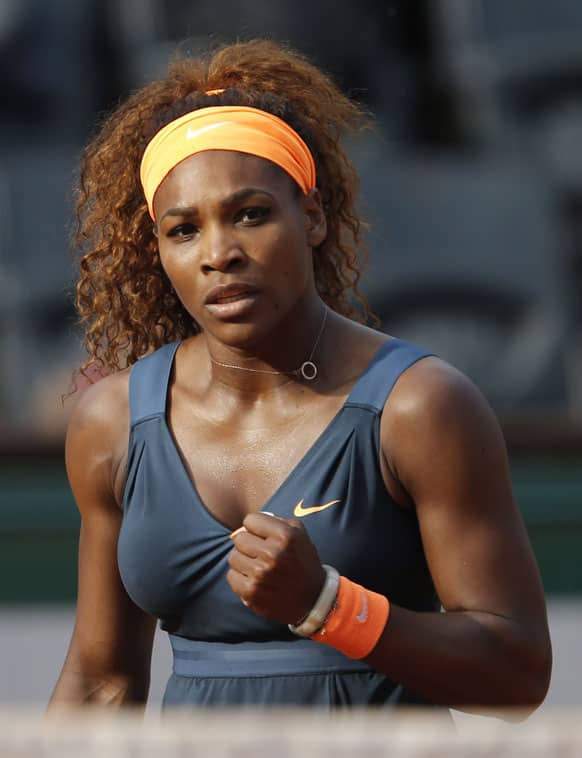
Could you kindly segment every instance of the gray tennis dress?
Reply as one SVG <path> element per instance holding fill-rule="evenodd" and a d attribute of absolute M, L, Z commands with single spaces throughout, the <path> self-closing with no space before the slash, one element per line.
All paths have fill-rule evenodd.
<path fill-rule="evenodd" d="M 232 548 L 230 529 L 212 516 L 203 503 L 181 459 L 166 418 L 167 395 L 177 343 L 169 344 L 134 364 L 130 378 L 131 427 L 123 519 L 118 546 L 118 562 L 123 583 L 134 603 L 161 620 L 161 627 L 169 633 L 173 652 L 173 671 L 166 688 L 163 706 L 314 705 L 338 707 L 424 702 L 394 681 L 328 646 L 291 635 L 286 625 L 268 620 L 246 607 L 226 583 L 227 557 Z M 393 603 L 417 611 L 436 611 L 439 605 L 425 559 L 415 513 L 401 509 L 388 494 L 379 468 L 379 422 L 384 403 L 400 374 L 428 353 L 399 339 L 385 342 L 354 386 L 346 402 L 262 509 L 290 519 L 299 500 L 306 507 L 338 500 L 333 506 L 305 516 L 303 522 L 323 562 L 335 566 L 340 573 L 372 590 L 386 595 Z"/>

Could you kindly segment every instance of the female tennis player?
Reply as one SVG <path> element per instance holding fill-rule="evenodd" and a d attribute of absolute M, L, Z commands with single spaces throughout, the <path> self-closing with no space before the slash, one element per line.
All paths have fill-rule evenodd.
<path fill-rule="evenodd" d="M 89 352 L 88 363 L 110 373 L 79 397 L 65 443 L 68 475 L 81 515 L 77 617 L 68 655 L 51 700 L 52 707 L 88 703 L 117 707 L 146 701 L 155 620 L 169 633 L 174 658 L 163 706 L 318 705 L 326 708 L 413 703 L 483 709 L 515 706 L 530 711 L 543 700 L 548 686 L 551 656 L 543 591 L 524 527 L 512 495 L 504 441 L 492 412 L 475 386 L 458 371 L 421 348 L 365 326 L 366 305 L 358 306 L 360 221 L 355 209 L 357 178 L 339 137 L 366 124 L 364 113 L 303 57 L 268 41 L 225 46 L 206 59 L 186 59 L 171 66 L 167 77 L 136 92 L 109 117 L 83 158 L 78 207 L 81 273 L 76 296 Z"/>

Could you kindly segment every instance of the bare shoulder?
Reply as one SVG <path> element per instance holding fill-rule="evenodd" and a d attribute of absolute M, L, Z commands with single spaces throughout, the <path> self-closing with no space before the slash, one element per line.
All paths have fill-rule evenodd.
<path fill-rule="evenodd" d="M 99 427 L 102 431 L 111 423 L 119 420 L 119 412 L 128 412 L 129 406 L 129 368 L 105 377 L 91 385 L 80 394 L 71 415 L 70 425 L 74 428 L 84 428 L 88 425 L 92 428 Z"/>
<path fill-rule="evenodd" d="M 418 361 L 402 374 L 386 402 L 381 427 L 382 449 L 384 457 L 390 469 L 411 494 L 430 481 L 434 484 L 437 468 L 440 472 L 440 479 L 445 479 L 445 471 L 457 470 L 457 477 L 462 469 L 475 483 L 492 472 L 506 481 L 508 466 L 504 439 L 497 419 L 490 405 L 476 385 L 464 374 L 441 359 L 431 356 Z"/>
<path fill-rule="evenodd" d="M 494 416 L 489 404 L 474 382 L 459 370 L 437 357 L 429 356 L 416 362 L 401 375 L 387 400 L 384 411 L 388 420 L 397 423 L 420 423 L 425 426 L 449 424 L 455 420 L 465 421 L 468 413 L 471 417 L 481 416 L 484 421 L 486 417 L 494 420 Z"/>
<path fill-rule="evenodd" d="M 67 431 L 66 446 L 66 463 L 70 481 L 77 498 L 80 509 L 86 498 L 81 495 L 89 484 L 98 492 L 118 500 L 116 482 L 120 468 L 124 462 L 129 436 L 129 369 L 104 377 L 81 394 L 72 412 Z"/>

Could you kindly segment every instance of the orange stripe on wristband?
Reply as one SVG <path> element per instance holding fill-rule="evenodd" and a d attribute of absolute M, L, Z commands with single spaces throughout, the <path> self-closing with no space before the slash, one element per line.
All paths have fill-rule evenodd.
<path fill-rule="evenodd" d="M 387 598 L 341 576 L 335 607 L 331 612 L 322 628 L 310 638 L 315 641 L 325 643 L 339 650 L 349 657 L 355 659 L 364 658 L 370 654 L 378 642 L 389 618 L 390 604 Z"/>

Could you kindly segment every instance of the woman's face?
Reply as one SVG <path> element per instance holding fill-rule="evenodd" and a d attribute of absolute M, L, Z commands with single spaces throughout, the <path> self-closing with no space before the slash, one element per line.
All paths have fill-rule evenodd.
<path fill-rule="evenodd" d="M 312 249 L 325 239 L 326 227 L 318 191 L 303 195 L 286 173 L 266 160 L 237 152 L 216 150 L 203 152 L 189 158 L 173 169 L 157 191 L 154 205 L 161 262 L 178 296 L 186 309 L 204 330 L 231 344 L 245 345 L 259 338 L 287 316 L 300 315 L 311 299 L 317 298 L 313 276 Z"/>

